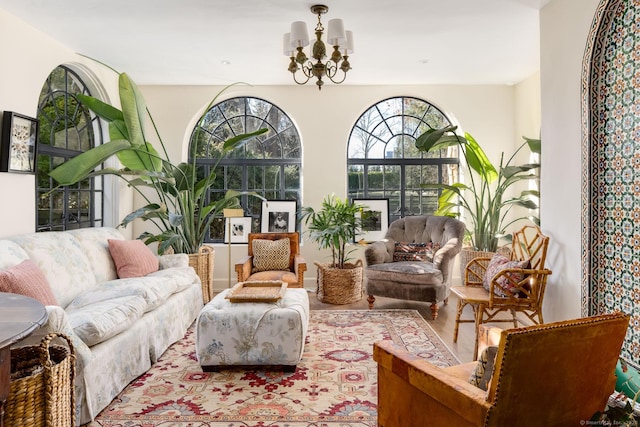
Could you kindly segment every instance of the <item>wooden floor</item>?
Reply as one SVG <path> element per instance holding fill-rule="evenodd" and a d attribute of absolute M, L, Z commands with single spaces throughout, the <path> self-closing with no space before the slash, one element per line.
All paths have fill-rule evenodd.
<path fill-rule="evenodd" d="M 374 309 L 413 309 L 418 311 L 422 315 L 461 362 L 468 362 L 473 360 L 473 351 L 475 339 L 474 325 L 471 323 L 461 324 L 457 343 L 453 343 L 453 335 L 457 302 L 456 296 L 452 294 L 447 305 L 440 304 L 437 320 L 431 320 L 430 303 L 425 303 L 399 300 L 381 297 L 376 297 L 375 305 Z M 318 300 L 314 292 L 309 292 L 310 310 L 337 310 L 360 309 L 368 309 L 368 305 L 366 297 L 356 303 L 341 305 L 336 305 L 323 303 Z M 472 318 L 472 310 L 467 306 L 462 314 L 468 318 Z"/>

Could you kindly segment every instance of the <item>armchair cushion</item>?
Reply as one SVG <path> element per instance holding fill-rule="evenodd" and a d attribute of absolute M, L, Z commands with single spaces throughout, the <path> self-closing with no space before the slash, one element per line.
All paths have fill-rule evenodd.
<path fill-rule="evenodd" d="M 276 270 L 288 270 L 290 257 L 290 242 L 289 238 L 285 238 L 277 240 L 257 239 L 252 240 L 253 262 L 253 271 L 256 272 Z"/>
<path fill-rule="evenodd" d="M 493 374 L 493 369 L 495 364 L 495 360 L 498 348 L 497 346 L 487 346 L 480 356 L 477 364 L 469 379 L 470 383 L 486 391 Z"/>
<path fill-rule="evenodd" d="M 504 270 L 509 269 L 530 269 L 530 260 L 517 260 L 511 261 L 506 257 L 499 253 L 495 253 L 488 265 L 483 280 L 483 287 L 490 292 L 490 284 L 494 277 Z M 508 297 L 512 295 L 507 292 L 514 288 L 514 284 L 503 275 L 503 276 L 497 278 L 496 282 L 499 286 L 494 287 L 494 294 L 500 297 Z M 507 273 L 514 282 L 520 282 L 525 279 L 525 275 L 518 272 Z"/>
<path fill-rule="evenodd" d="M 393 257 L 393 262 L 406 261 L 416 261 L 433 262 L 434 254 L 440 247 L 440 244 L 431 242 L 427 243 L 417 243 L 395 242 Z"/>

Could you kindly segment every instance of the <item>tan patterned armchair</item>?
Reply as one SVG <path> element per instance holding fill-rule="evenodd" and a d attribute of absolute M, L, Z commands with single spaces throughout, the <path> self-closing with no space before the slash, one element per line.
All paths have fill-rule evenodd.
<path fill-rule="evenodd" d="M 248 254 L 238 261 L 235 265 L 238 282 L 251 281 L 263 281 L 278 280 L 286 282 L 289 287 L 304 288 L 304 273 L 307 269 L 306 263 L 299 250 L 299 233 L 293 232 L 291 233 L 249 233 L 248 238 Z"/>
<path fill-rule="evenodd" d="M 470 383 L 469 379 L 480 362 L 474 362 L 441 369 L 387 341 L 374 343 L 374 358 L 378 364 L 378 427 L 443 426 L 447 427 L 466 426 L 585 426 L 595 412 L 604 410 L 609 397 L 613 393 L 616 382 L 615 369 L 630 318 L 627 314 L 616 313 L 489 333 L 496 330 L 486 325 L 481 325 L 481 340 L 490 341 L 481 343 L 481 349 L 490 343 L 492 337 L 498 337 L 495 359 L 486 391 Z"/>

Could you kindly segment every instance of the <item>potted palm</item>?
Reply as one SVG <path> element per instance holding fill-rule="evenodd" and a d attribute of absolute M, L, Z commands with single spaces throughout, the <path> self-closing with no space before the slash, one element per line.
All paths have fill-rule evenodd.
<path fill-rule="evenodd" d="M 156 232 L 146 232 L 139 236 L 146 244 L 158 242 L 158 253 L 172 252 L 189 254 L 191 264 L 201 276 L 205 300 L 212 296 L 213 249 L 203 244 L 208 231 L 217 214 L 221 213 L 223 209 L 238 207 L 240 191 L 228 191 L 221 199 L 209 201 L 208 190 L 215 180 L 215 173 L 200 177 L 195 164 L 196 155 L 192 153 L 192 162 L 175 164 L 170 161 L 166 149 L 139 89 L 126 73 L 119 73 L 119 91 L 121 110 L 90 96 L 79 95 L 79 100 L 109 124 L 110 140 L 65 162 L 50 172 L 50 176 L 61 186 L 71 185 L 88 178 L 108 174 L 120 177 L 145 200 L 146 205 L 135 210 L 125 217 L 119 226 L 125 227 L 135 219 L 147 220 L 155 226 Z M 221 157 L 250 138 L 265 133 L 268 129 L 261 129 L 254 132 L 238 135 L 221 143 Z M 147 116 L 151 122 L 161 147 L 160 152 L 148 141 L 145 131 L 145 124 Z M 108 168 L 96 169 L 112 156 L 116 156 L 122 165 L 121 169 Z M 204 115 L 224 90 L 212 99 L 199 121 L 204 120 Z"/>
<path fill-rule="evenodd" d="M 519 165 L 512 165 L 518 153 L 527 148 L 533 153 L 541 153 L 541 140 L 527 138 L 506 161 L 503 151 L 497 169 L 493 164 L 475 139 L 468 132 L 462 136 L 455 133 L 457 126 L 449 126 L 442 129 L 430 129 L 416 139 L 416 146 L 420 151 L 430 152 L 457 145 L 462 153 L 466 170 L 466 183 L 459 182 L 451 184 L 425 184 L 424 188 L 441 189 L 436 215 L 461 216 L 472 223 L 467 231 L 472 251 L 493 252 L 497 250 L 500 236 L 508 238 L 505 230 L 517 221 L 530 220 L 537 224 L 539 219 L 534 216 L 515 215 L 515 219 L 510 216 L 511 209 L 518 206 L 531 210 L 538 209 L 539 191 L 526 188 L 513 196 L 513 184 L 539 179 L 532 171 L 540 167 L 538 163 Z M 476 253 L 470 257 L 483 255 Z"/>
<path fill-rule="evenodd" d="M 361 230 L 361 219 L 359 215 L 363 206 L 351 202 L 347 199 L 343 200 L 332 194 L 325 197 L 319 210 L 315 210 L 311 207 L 302 207 L 301 212 L 301 218 L 307 226 L 306 232 L 311 240 L 318 244 L 321 249 L 330 249 L 332 259 L 331 263 L 324 263 L 314 262 L 318 270 L 317 281 L 317 293 L 319 301 L 335 304 L 346 304 L 360 300 L 363 294 L 362 283 L 363 266 L 361 260 L 351 263 L 350 255 L 353 249 L 349 249 L 349 245 L 354 241 L 356 236 Z"/>

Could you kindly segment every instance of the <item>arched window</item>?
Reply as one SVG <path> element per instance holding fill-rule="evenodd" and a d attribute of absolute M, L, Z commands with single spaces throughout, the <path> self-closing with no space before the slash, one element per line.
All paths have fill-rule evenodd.
<path fill-rule="evenodd" d="M 254 192 L 269 200 L 295 200 L 300 207 L 301 197 L 301 144 L 298 132 L 290 118 L 281 109 L 267 101 L 252 97 L 235 97 L 213 105 L 207 112 L 201 126 L 194 129 L 190 142 L 190 159 L 195 154 L 200 176 L 208 175 L 219 159 L 223 142 L 239 134 L 252 132 L 262 128 L 268 128 L 268 132 L 250 140 L 238 147 L 221 160 L 216 170 L 216 178 L 214 186 L 209 193 L 210 200 L 220 199 L 228 189 Z M 260 218 L 262 201 L 255 197 L 243 196 L 241 202 L 247 216 L 253 217 L 252 232 L 260 231 Z M 213 222 L 207 242 L 222 242 L 224 237 L 224 228 L 223 217 Z"/>
<path fill-rule="evenodd" d="M 422 153 L 415 148 L 415 139 L 429 128 L 437 129 L 450 125 L 450 120 L 438 108 L 424 100 L 410 97 L 394 97 L 382 101 L 367 109 L 358 119 L 351 131 L 348 144 L 348 194 L 351 199 L 389 199 L 389 221 L 409 215 L 420 215 L 433 213 L 437 208 L 438 190 L 421 189 L 421 184 L 451 182 L 449 177 L 456 177 L 459 163 L 457 149 L 440 150 L 436 153 Z"/>
<path fill-rule="evenodd" d="M 50 171 L 65 161 L 103 142 L 100 121 L 93 113 L 78 102 L 75 95 L 82 94 L 91 95 L 87 87 L 77 73 L 65 66 L 58 66 L 47 78 L 40 95 L 38 104 L 39 134 L 39 143 L 37 157 L 37 177 L 36 181 L 37 231 L 48 231 L 73 229 L 103 225 L 103 178 L 94 178 L 85 180 L 73 186 L 54 189 L 57 184 L 49 175 Z"/>

